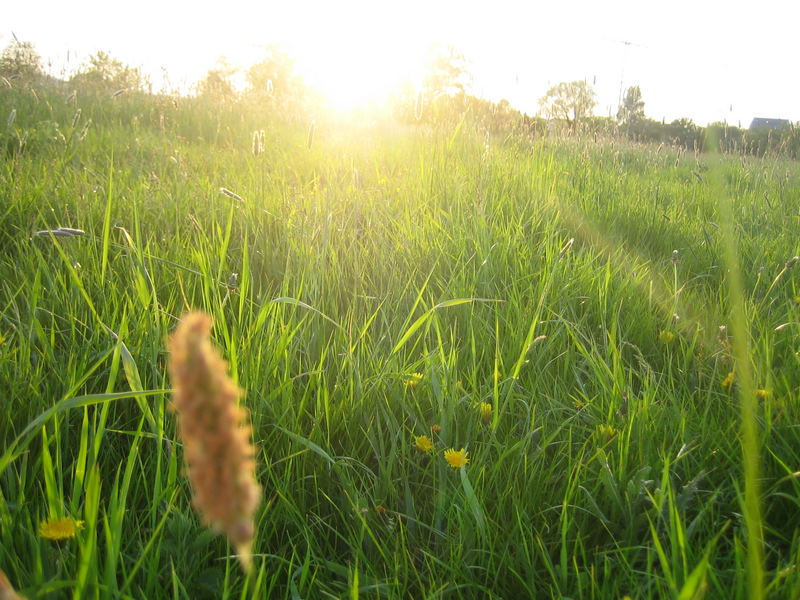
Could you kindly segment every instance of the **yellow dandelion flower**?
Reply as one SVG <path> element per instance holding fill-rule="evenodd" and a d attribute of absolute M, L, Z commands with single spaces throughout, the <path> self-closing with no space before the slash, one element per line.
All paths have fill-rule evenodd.
<path fill-rule="evenodd" d="M 760 400 L 764 400 L 770 396 L 771 396 L 771 391 L 766 389 L 757 389 L 755 393 L 757 398 Z"/>
<path fill-rule="evenodd" d="M 479 410 L 481 418 L 484 424 L 487 424 L 491 418 L 492 414 L 492 403 L 481 402 L 479 405 Z"/>
<path fill-rule="evenodd" d="M 728 373 L 728 374 L 722 382 L 721 384 L 723 388 L 730 389 L 734 381 L 734 372 L 732 371 Z"/>
<path fill-rule="evenodd" d="M 600 424 L 597 428 L 597 432 L 600 438 L 607 440 L 611 440 L 618 432 L 614 427 L 606 424 Z"/>
<path fill-rule="evenodd" d="M 439 434 L 441 431 L 441 426 L 437 424 L 435 424 L 431 426 L 431 430 L 433 434 Z"/>
<path fill-rule="evenodd" d="M 75 537 L 77 531 L 84 527 L 83 521 L 73 519 L 69 517 L 55 519 L 51 519 L 41 522 L 39 526 L 39 534 L 41 538 L 53 541 L 61 541 Z"/>
<path fill-rule="evenodd" d="M 419 372 L 414 372 L 406 377 L 406 386 L 410 389 L 414 389 L 422 382 L 424 378 L 424 374 Z"/>
<path fill-rule="evenodd" d="M 675 338 L 675 334 L 669 331 L 662 330 L 659 334 L 659 341 L 664 344 L 670 344 Z"/>
<path fill-rule="evenodd" d="M 457 451 L 452 448 L 444 451 L 444 457 L 447 462 L 452 468 L 457 469 L 466 465 L 469 463 L 468 452 L 463 448 Z"/>
<path fill-rule="evenodd" d="M 425 452 L 430 452 L 434 450 L 434 446 L 432 442 L 427 435 L 422 435 L 420 436 L 415 436 L 415 445 L 420 451 Z"/>

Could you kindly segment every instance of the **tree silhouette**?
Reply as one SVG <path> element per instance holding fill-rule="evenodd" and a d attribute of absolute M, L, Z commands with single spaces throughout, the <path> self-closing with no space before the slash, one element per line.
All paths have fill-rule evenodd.
<path fill-rule="evenodd" d="M 637 122 L 644 118 L 644 104 L 639 86 L 628 87 L 622 103 L 618 108 L 617 117 L 618 122 L 629 129 Z"/>
<path fill-rule="evenodd" d="M 425 91 L 432 97 L 443 95 L 453 96 L 464 93 L 469 80 L 465 56 L 452 46 L 433 46 L 430 50 L 426 65 L 426 74 L 424 82 Z"/>
<path fill-rule="evenodd" d="M 26 82 L 30 82 L 42 75 L 42 68 L 40 55 L 36 51 L 32 43 L 28 42 L 21 42 L 14 37 L 14 41 L 9 44 L 0 55 L 0 75 L 10 80 L 19 79 Z"/>
<path fill-rule="evenodd" d="M 144 89 L 146 81 L 138 68 L 131 67 L 112 57 L 107 52 L 99 51 L 91 56 L 81 72 L 71 78 L 70 83 L 96 93 L 107 93 L 111 94 L 123 91 L 135 91 Z"/>
<path fill-rule="evenodd" d="M 299 83 L 295 70 L 294 59 L 276 45 L 269 45 L 267 49 L 267 55 L 264 59 L 250 67 L 245 75 L 252 91 L 259 93 L 286 95 L 293 95 Z"/>
<path fill-rule="evenodd" d="M 562 82 L 550 88 L 546 94 L 539 100 L 540 112 L 549 118 L 566 120 L 570 127 L 584 118 L 590 116 L 595 105 L 595 94 L 591 87 L 584 81 L 574 81 L 572 82 Z"/>

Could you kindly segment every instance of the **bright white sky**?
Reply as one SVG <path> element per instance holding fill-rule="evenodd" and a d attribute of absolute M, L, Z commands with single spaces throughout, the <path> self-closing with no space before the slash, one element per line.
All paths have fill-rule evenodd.
<path fill-rule="evenodd" d="M 5 3 L 0 28 L 0 48 L 12 42 L 12 32 L 22 41 L 31 41 L 55 74 L 74 71 L 95 51 L 104 50 L 125 63 L 140 67 L 159 86 L 165 69 L 173 86 L 187 86 L 201 78 L 223 55 L 232 63 L 247 66 L 264 57 L 264 47 L 278 42 L 296 59 L 299 73 L 341 105 L 378 97 L 401 79 L 418 77 L 418 64 L 430 43 L 451 44 L 467 57 L 472 75 L 472 93 L 494 100 L 507 98 L 515 107 L 534 115 L 540 97 L 557 82 L 584 79 L 597 91 L 596 115 L 616 114 L 621 86 L 640 85 L 648 117 L 659 119 L 692 118 L 698 125 L 718 120 L 747 127 L 754 116 L 800 120 L 800 82 L 795 67 L 800 2 L 793 0 L 762 0 L 753 3 L 736 0 L 576 0 L 554 1 L 382 0 L 231 0 L 210 4 L 165 0 L 144 0 L 128 3 L 105 0 L 39 1 Z"/>

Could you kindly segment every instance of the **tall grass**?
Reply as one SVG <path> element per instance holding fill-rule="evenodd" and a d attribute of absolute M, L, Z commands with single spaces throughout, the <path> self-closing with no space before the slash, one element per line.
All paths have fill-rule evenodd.
<path fill-rule="evenodd" d="M 136 97 L 78 100 L 15 89 L 0 95 L 0 115 L 17 111 L 2 140 L 6 149 L 0 174 L 0 383 L 7 407 L 0 419 L 0 566 L 18 590 L 31 597 L 132 598 L 335 597 L 520 598 L 792 597 L 800 593 L 798 386 L 800 295 L 794 269 L 783 267 L 799 250 L 791 229 L 800 209 L 800 171 L 796 163 L 728 156 L 715 160 L 672 150 L 570 139 L 489 138 L 468 118 L 455 128 L 405 127 L 390 122 L 338 123 L 316 115 L 312 145 L 307 120 L 284 119 L 253 106 L 215 108 L 198 100 Z M 214 334 L 251 416 L 264 501 L 258 520 L 253 573 L 245 578 L 224 540 L 205 530 L 194 515 L 169 400 L 164 341 L 188 308 L 214 315 Z M 38 537 L 39 522 L 60 515 L 85 521 L 75 539 L 56 544 Z M 464 447 L 470 464 L 452 470 L 442 452 Z M 34 230 L 83 228 L 81 237 L 32 236 Z M 429 435 L 435 451 L 423 453 L 414 444 L 417 435 Z M 259 153 L 251 151 L 254 130 L 265 135 Z M 484 424 L 479 403 L 492 404 L 491 420 Z M 721 384 L 734 371 L 732 390 Z"/>

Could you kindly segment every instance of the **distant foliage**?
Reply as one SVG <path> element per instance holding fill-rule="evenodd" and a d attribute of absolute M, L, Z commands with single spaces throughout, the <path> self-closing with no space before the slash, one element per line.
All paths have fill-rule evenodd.
<path fill-rule="evenodd" d="M 88 62 L 80 72 L 71 78 L 70 84 L 75 87 L 79 87 L 85 92 L 103 95 L 110 95 L 133 91 L 143 91 L 146 86 L 146 80 L 138 68 L 126 65 L 120 61 L 111 57 L 107 52 L 99 51 L 89 58 Z"/>
<path fill-rule="evenodd" d="M 467 90 L 470 83 L 470 79 L 465 57 L 452 46 L 435 45 L 430 48 L 426 63 L 422 88 L 418 90 L 409 85 L 400 90 L 398 97 L 398 112 L 403 120 L 422 122 L 449 122 L 460 119 L 467 108 Z"/>
<path fill-rule="evenodd" d="M 230 78 L 236 71 L 229 68 L 223 67 L 221 68 L 209 70 L 204 79 L 199 82 L 197 88 L 197 93 L 199 97 L 225 103 L 233 102 L 237 97 L 237 93 L 230 79 Z"/>
<path fill-rule="evenodd" d="M 566 121 L 571 128 L 583 119 L 591 115 L 596 104 L 594 91 L 586 81 L 574 81 L 572 82 L 562 82 L 550 88 L 546 94 L 539 101 L 541 114 L 552 119 L 558 119 Z"/>
<path fill-rule="evenodd" d="M 644 106 L 645 106 L 639 86 L 628 87 L 622 103 L 619 107 L 617 114 L 617 121 L 625 128 L 630 128 L 640 120 L 644 118 Z"/>
<path fill-rule="evenodd" d="M 16 39 L 5 48 L 0 56 L 0 75 L 10 81 L 17 80 L 27 83 L 33 82 L 41 77 L 43 73 L 40 55 L 36 51 L 32 43 L 28 42 L 21 42 Z"/>
<path fill-rule="evenodd" d="M 289 114 L 299 111 L 303 113 L 311 92 L 300 77 L 295 73 L 294 59 L 278 46 L 272 45 L 267 48 L 266 56 L 247 70 L 246 76 L 249 86 L 245 93 L 247 98 L 271 109 L 285 114 Z"/>
<path fill-rule="evenodd" d="M 465 57 L 452 46 L 433 46 L 430 51 L 426 65 L 426 75 L 424 81 L 424 88 L 426 93 L 435 96 L 445 95 L 454 96 L 465 93 L 469 83 L 469 74 Z"/>
<path fill-rule="evenodd" d="M 252 132 L 267 130 L 265 123 L 308 124 L 318 117 L 319 99 L 297 74 L 292 57 L 276 45 L 267 48 L 264 58 L 244 71 L 248 88 L 239 92 L 232 81 L 238 70 L 223 61 L 197 84 L 195 97 L 152 95 L 154 102 L 122 101 L 118 98 L 135 92 L 142 97 L 151 94 L 149 83 L 138 68 L 129 66 L 101 51 L 93 54 L 79 72 L 65 82 L 44 72 L 40 56 L 32 44 L 15 40 L 0 53 L 0 91 L 9 90 L 4 99 L 6 126 L 0 126 L 0 147 L 8 156 L 47 149 L 71 156 L 93 123 L 124 117 L 135 124 L 175 130 L 179 136 L 223 145 L 252 144 Z M 470 79 L 465 57 L 452 47 L 437 46 L 431 50 L 421 88 L 409 83 L 397 89 L 388 113 L 403 124 L 451 128 L 467 123 L 475 125 L 480 133 L 518 139 L 555 135 L 582 137 L 596 141 L 623 137 L 635 143 L 677 146 L 696 153 L 713 150 L 731 154 L 800 158 L 800 129 L 794 125 L 781 130 L 764 128 L 752 130 L 717 122 L 702 128 L 686 117 L 668 122 L 647 118 L 640 86 L 628 87 L 615 117 L 594 117 L 595 93 L 585 81 L 563 82 L 549 89 L 539 102 L 539 114 L 534 117 L 517 110 L 507 100 L 491 101 L 468 94 Z M 56 115 L 49 104 L 39 100 L 49 94 L 69 98 L 64 114 Z M 93 101 L 102 102 L 102 111 L 92 111 Z M 193 106 L 196 110 L 179 111 L 179 106 Z M 79 108 L 78 99 L 92 101 Z M 236 133 L 240 126 L 246 133 Z"/>

